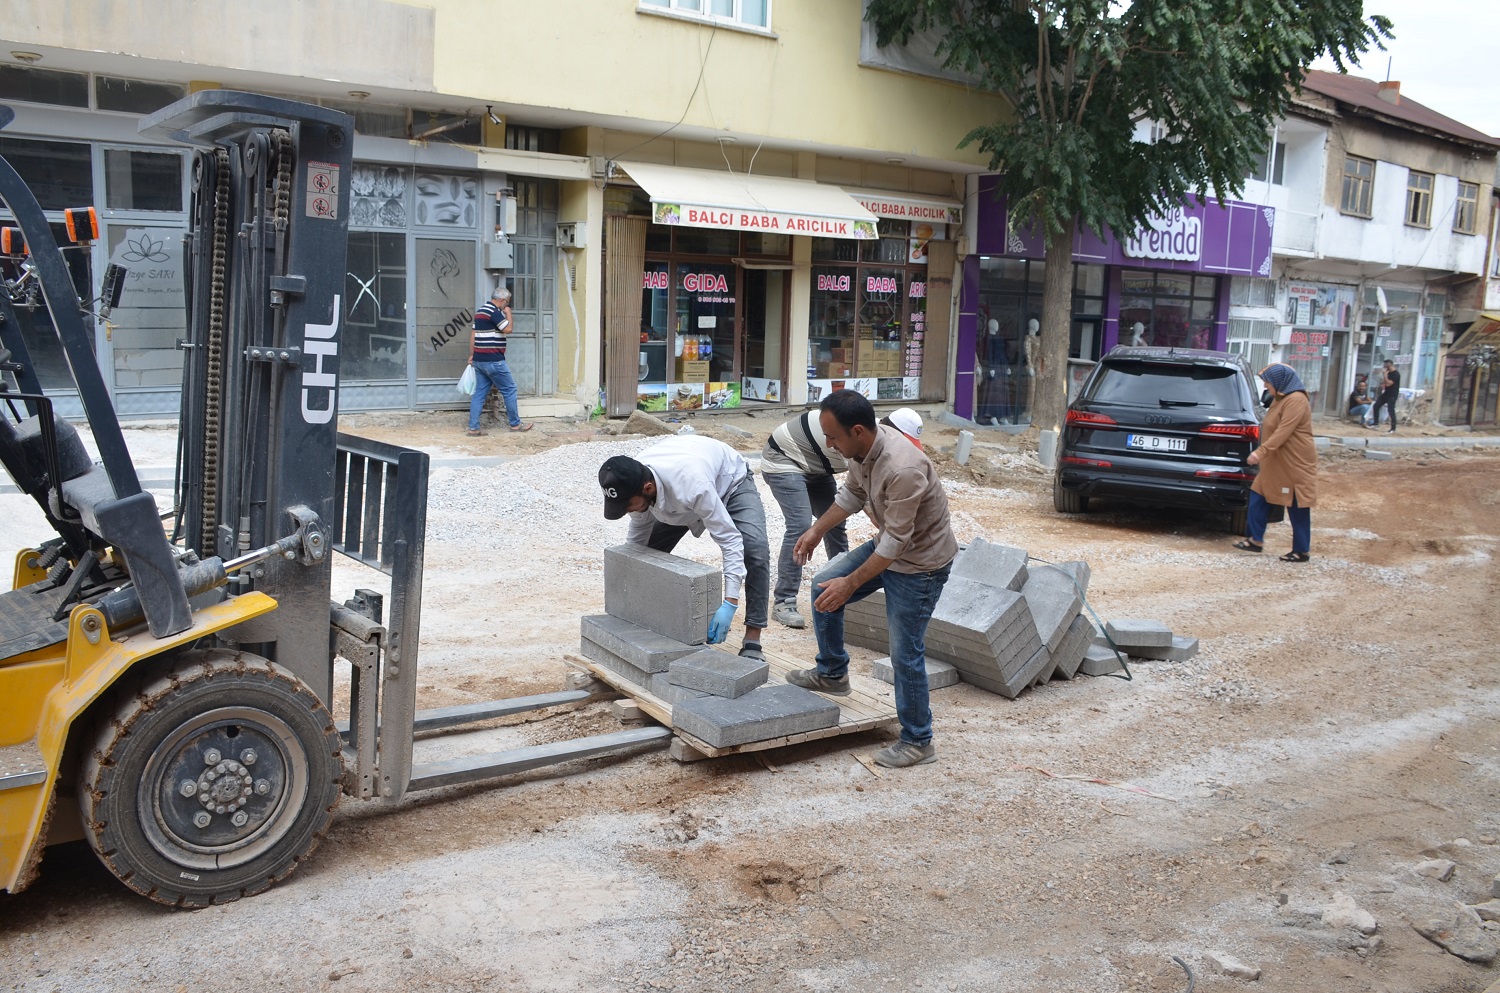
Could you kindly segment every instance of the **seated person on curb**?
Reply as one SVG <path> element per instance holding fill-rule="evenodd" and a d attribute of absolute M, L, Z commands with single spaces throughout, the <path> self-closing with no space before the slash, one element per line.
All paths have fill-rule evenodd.
<path fill-rule="evenodd" d="M 1347 415 L 1363 424 L 1371 408 L 1372 402 L 1368 392 L 1368 374 L 1359 374 L 1355 387 L 1349 397 Z"/>
<path fill-rule="evenodd" d="M 899 742 L 876 753 L 875 762 L 888 767 L 905 767 L 936 761 L 925 657 L 925 633 L 959 547 L 950 526 L 946 494 L 928 457 L 895 427 L 878 425 L 870 402 L 859 393 L 841 389 L 822 401 L 819 416 L 827 443 L 851 462 L 848 474 L 831 507 L 799 538 L 794 549 L 797 562 L 805 564 L 825 534 L 862 508 L 880 530 L 877 538 L 839 556 L 813 578 L 814 626 L 819 648 L 814 669 L 793 671 L 786 676 L 788 683 L 831 695 L 849 694 L 848 657 L 844 642 L 844 605 L 884 587 L 897 714 L 902 728 Z"/>
<path fill-rule="evenodd" d="M 749 466 L 735 450 L 723 443 L 697 435 L 671 437 L 642 450 L 636 457 L 614 455 L 602 464 L 598 476 L 604 499 L 604 518 L 614 521 L 630 513 L 627 541 L 670 553 L 688 531 L 700 536 L 706 529 L 723 553 L 724 600 L 710 621 L 707 638 L 712 645 L 724 642 L 743 593 L 746 600 L 745 633 L 740 655 L 763 661 L 759 636 L 766 625 L 769 594 L 769 556 L 764 509 Z"/>

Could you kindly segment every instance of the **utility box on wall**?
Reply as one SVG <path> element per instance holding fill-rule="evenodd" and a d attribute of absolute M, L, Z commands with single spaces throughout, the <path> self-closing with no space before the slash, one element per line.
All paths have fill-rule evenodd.
<path fill-rule="evenodd" d="M 509 270 L 514 268 L 514 245 L 508 241 L 496 241 L 485 245 L 485 262 L 484 269 L 489 270 Z"/>
<path fill-rule="evenodd" d="M 567 248 L 586 248 L 586 222 L 563 222 L 556 225 L 556 243 L 558 247 Z"/>

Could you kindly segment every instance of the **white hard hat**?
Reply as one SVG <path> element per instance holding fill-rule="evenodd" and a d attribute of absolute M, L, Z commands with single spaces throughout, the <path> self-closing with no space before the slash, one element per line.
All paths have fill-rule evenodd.
<path fill-rule="evenodd" d="M 915 439 L 920 439 L 922 433 L 923 423 L 921 416 L 913 409 L 903 407 L 891 412 L 887 417 L 892 426 L 909 437 Z"/>

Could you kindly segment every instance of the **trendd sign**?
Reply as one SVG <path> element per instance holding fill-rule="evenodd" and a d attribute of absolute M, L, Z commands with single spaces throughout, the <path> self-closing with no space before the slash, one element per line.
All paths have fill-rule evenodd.
<path fill-rule="evenodd" d="M 1200 217 L 1178 208 L 1162 216 L 1150 217 L 1145 225 L 1123 240 L 1124 255 L 1134 258 L 1199 262 L 1203 251 L 1203 223 Z"/>

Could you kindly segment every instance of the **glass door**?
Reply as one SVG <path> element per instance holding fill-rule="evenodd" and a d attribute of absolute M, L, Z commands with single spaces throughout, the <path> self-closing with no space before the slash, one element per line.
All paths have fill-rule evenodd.
<path fill-rule="evenodd" d="M 730 263 L 683 262 L 675 264 L 671 386 L 668 391 L 668 408 L 674 410 L 692 410 L 715 405 L 715 396 L 737 385 L 737 330 L 738 268 Z"/>
<path fill-rule="evenodd" d="M 183 230 L 180 226 L 127 221 L 107 223 L 104 234 L 109 263 L 124 267 L 127 271 L 119 304 L 104 323 L 104 351 L 100 362 L 113 371 L 112 390 L 116 396 L 116 408 L 123 413 L 164 413 L 176 410 L 182 381 L 184 354 L 176 345 L 185 336 L 186 326 Z"/>
<path fill-rule="evenodd" d="M 470 353 L 470 335 L 475 307 L 490 288 L 480 289 L 477 282 L 476 247 L 473 240 L 415 238 L 414 273 L 416 312 L 415 333 L 417 345 L 416 379 L 421 380 L 458 380 L 468 362 Z"/>

